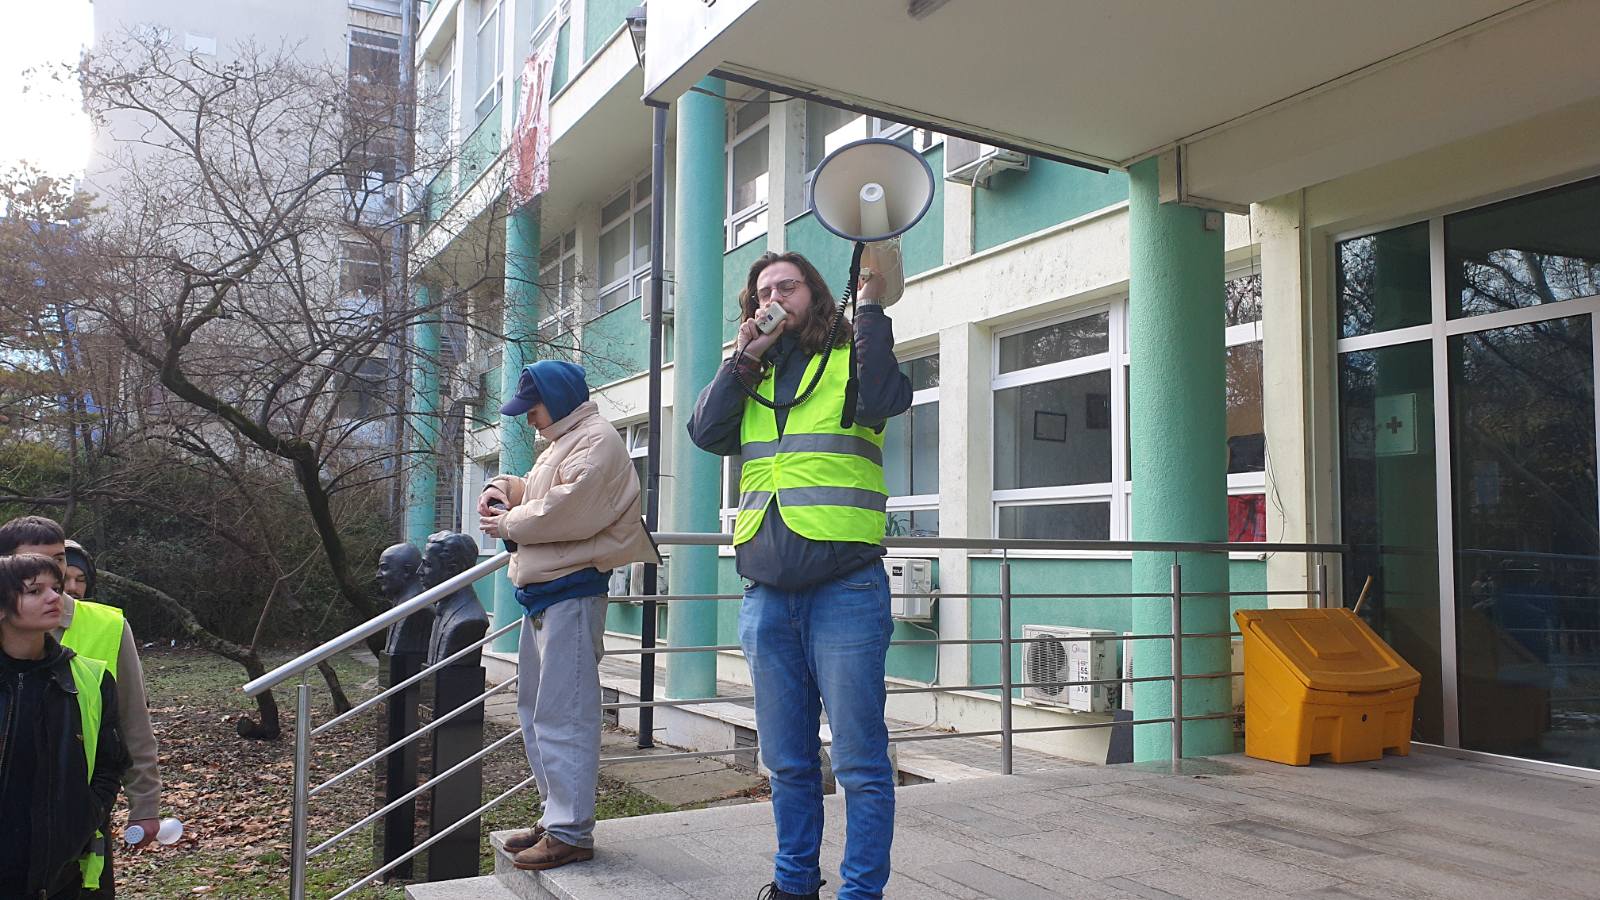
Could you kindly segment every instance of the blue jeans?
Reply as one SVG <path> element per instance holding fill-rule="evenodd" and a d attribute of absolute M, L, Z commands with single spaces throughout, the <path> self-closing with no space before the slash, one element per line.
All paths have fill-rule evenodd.
<path fill-rule="evenodd" d="M 877 562 L 856 571 L 794 593 L 747 581 L 739 622 L 740 640 L 752 675 L 761 758 L 769 770 L 778 847 L 774 858 L 775 882 L 784 892 L 804 894 L 817 890 L 822 880 L 819 859 L 823 828 L 823 801 L 820 759 L 820 713 L 825 706 L 832 732 L 831 757 L 835 778 L 845 792 L 847 833 L 840 873 L 839 899 L 881 898 L 889 877 L 894 815 L 894 774 L 888 753 L 888 734 L 885 722 L 885 658 L 892 628 L 887 575 Z"/>

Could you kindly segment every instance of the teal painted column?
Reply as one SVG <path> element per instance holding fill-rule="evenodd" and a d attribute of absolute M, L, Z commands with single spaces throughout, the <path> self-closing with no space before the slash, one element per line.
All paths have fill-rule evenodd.
<path fill-rule="evenodd" d="M 539 301 L 538 260 L 540 233 L 537 201 L 511 213 L 506 220 L 502 328 L 505 338 L 500 376 L 500 397 L 509 398 L 515 394 L 522 369 L 533 361 Z M 500 421 L 499 472 L 524 476 L 532 469 L 535 432 L 526 422 L 502 417 Z M 514 596 L 514 588 L 503 570 L 495 576 L 494 617 L 495 628 L 517 619 L 524 613 Z M 493 649 L 513 653 L 517 648 L 519 631 L 515 631 L 494 640 Z"/>
<path fill-rule="evenodd" d="M 1224 249 L 1222 224 L 1207 232 L 1203 210 L 1158 202 L 1157 160 L 1149 159 L 1131 168 L 1129 207 L 1130 281 L 1129 315 L 1132 536 L 1135 540 L 1217 542 L 1226 540 Z M 1214 592 L 1228 589 L 1227 558 L 1222 554 L 1135 553 L 1133 557 L 1133 592 L 1171 592 L 1173 562 L 1181 563 L 1183 592 Z M 1188 723 L 1183 731 L 1185 757 L 1233 751 L 1231 722 L 1227 719 Z M 1221 597 L 1195 597 L 1183 601 L 1183 629 L 1186 633 L 1230 631 L 1228 600 Z M 1183 642 L 1183 668 L 1187 674 L 1229 672 L 1230 652 L 1226 639 L 1190 639 Z M 1183 687 L 1185 715 L 1229 711 L 1229 679 L 1186 680 Z M 1167 598 L 1134 599 L 1132 629 L 1141 635 L 1171 631 L 1171 601 Z M 1170 685 L 1162 681 L 1134 685 L 1136 720 L 1171 715 Z M 1135 761 L 1171 758 L 1171 730 L 1164 724 L 1135 728 Z M 1143 641 L 1134 652 L 1136 676 L 1168 675 L 1172 671 L 1169 641 Z"/>
<path fill-rule="evenodd" d="M 670 466 L 673 506 L 672 531 L 719 532 L 721 459 L 694 446 L 683 432 L 700 390 L 711 381 L 721 360 L 721 328 L 728 304 L 723 292 L 725 189 L 725 101 L 693 91 L 678 99 L 676 170 L 675 318 L 673 332 L 674 385 L 673 408 L 677 433 Z M 667 654 L 667 697 L 678 699 L 710 697 L 716 694 L 716 655 L 711 653 Z M 673 547 L 668 584 L 673 594 L 715 593 L 717 588 L 717 556 L 715 547 Z M 716 645 L 718 600 L 671 604 L 668 615 L 668 642 L 673 646 Z M 720 95 L 725 91 L 721 79 L 704 79 L 699 86 Z"/>
<path fill-rule="evenodd" d="M 440 380 L 438 366 L 441 330 L 438 311 L 431 309 L 436 290 L 420 283 L 415 290 L 419 321 L 412 326 L 411 392 L 408 437 L 411 454 L 407 457 L 406 480 L 405 539 L 421 549 L 435 526 L 438 459 L 437 448 L 442 430 L 440 418 Z"/>

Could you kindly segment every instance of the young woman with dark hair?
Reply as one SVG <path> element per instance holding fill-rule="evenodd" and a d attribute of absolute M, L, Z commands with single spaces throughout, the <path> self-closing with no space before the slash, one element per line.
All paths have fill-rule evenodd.
<path fill-rule="evenodd" d="M 0 557 L 0 896 L 66 900 L 98 885 L 103 858 L 95 844 L 108 838 L 99 831 L 115 801 L 127 760 L 119 733 L 115 681 L 105 664 L 62 647 L 50 634 L 60 624 L 65 606 L 62 569 L 52 558 L 34 554 Z"/>

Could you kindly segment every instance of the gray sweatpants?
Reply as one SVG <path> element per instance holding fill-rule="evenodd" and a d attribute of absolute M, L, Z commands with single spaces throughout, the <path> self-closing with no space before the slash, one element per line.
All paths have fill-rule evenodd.
<path fill-rule="evenodd" d="M 543 802 L 542 826 L 553 836 L 571 846 L 592 848 L 602 716 L 598 665 L 603 649 L 606 596 L 568 599 L 549 608 L 536 619 L 523 617 L 519 646 L 518 713 L 527 758 Z"/>

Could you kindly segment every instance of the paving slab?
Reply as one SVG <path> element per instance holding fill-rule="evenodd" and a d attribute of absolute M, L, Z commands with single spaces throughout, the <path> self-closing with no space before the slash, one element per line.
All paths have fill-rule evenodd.
<path fill-rule="evenodd" d="M 760 787 L 765 781 L 758 776 L 730 767 L 723 767 L 718 769 L 666 778 L 631 782 L 634 788 L 669 806 L 684 806 L 725 799 Z"/>
<path fill-rule="evenodd" d="M 1600 896 L 1600 823 L 1579 801 L 1595 795 L 1585 782 L 1415 755 L 1353 766 L 1282 767 L 1229 757 L 1171 768 L 1109 767 L 1088 778 L 1079 770 L 918 785 L 899 789 L 890 897 L 923 900 L 1058 897 L 1236 900 L 1292 897 L 1325 900 L 1434 900 L 1438 898 L 1592 898 Z M 599 822 L 596 861 L 539 874 L 507 872 L 503 855 L 496 870 L 522 900 L 595 900 L 632 897 L 748 900 L 770 877 L 774 835 L 768 803 Z M 825 798 L 823 897 L 835 897 L 844 837 L 844 796 Z M 1510 827 L 1491 820 L 1502 811 Z"/>

